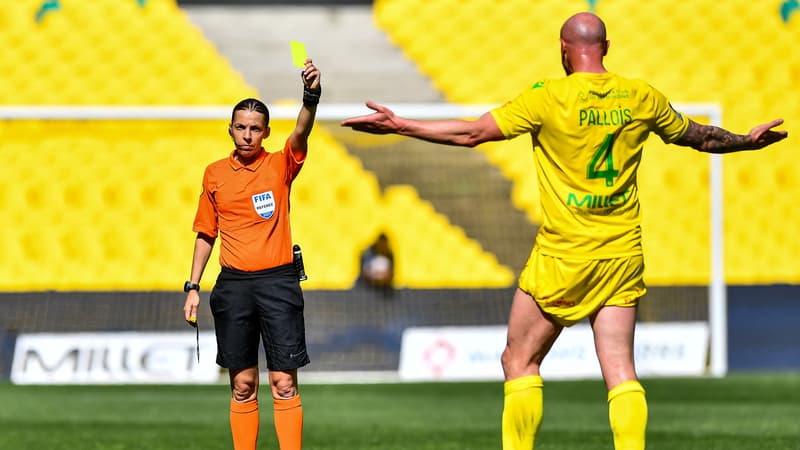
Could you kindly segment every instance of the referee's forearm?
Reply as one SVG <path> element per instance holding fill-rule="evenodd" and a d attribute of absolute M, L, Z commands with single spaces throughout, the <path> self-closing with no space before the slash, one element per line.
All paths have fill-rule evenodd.
<path fill-rule="evenodd" d="M 209 237 L 198 233 L 195 243 L 191 268 L 190 281 L 199 284 L 208 261 L 212 252 L 215 239 Z"/>
<path fill-rule="evenodd" d="M 298 150 L 305 150 L 307 147 L 307 141 L 313 128 L 317 109 L 317 105 L 309 105 L 303 104 L 297 118 L 296 126 L 290 138 L 290 142 L 293 149 Z"/>

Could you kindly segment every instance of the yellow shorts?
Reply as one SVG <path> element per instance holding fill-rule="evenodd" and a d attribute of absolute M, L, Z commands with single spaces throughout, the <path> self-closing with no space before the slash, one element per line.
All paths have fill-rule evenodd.
<path fill-rule="evenodd" d="M 534 248 L 519 278 L 519 287 L 534 298 L 541 308 L 563 326 L 569 326 L 589 316 L 603 306 L 637 306 L 639 299 L 647 292 L 643 280 L 644 264 L 642 255 L 609 259 L 587 260 L 564 259 L 541 254 L 537 245 Z"/>

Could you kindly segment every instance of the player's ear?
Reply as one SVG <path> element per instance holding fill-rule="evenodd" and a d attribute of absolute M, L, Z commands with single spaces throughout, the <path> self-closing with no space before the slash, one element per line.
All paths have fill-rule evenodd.
<path fill-rule="evenodd" d="M 264 138 L 270 137 L 269 136 L 271 132 L 271 129 L 268 125 L 265 129 Z"/>
<path fill-rule="evenodd" d="M 232 128 L 232 124 L 229 124 L 228 128 L 228 132 L 229 136 L 233 137 Z"/>
<path fill-rule="evenodd" d="M 610 47 L 610 40 L 606 40 L 604 44 L 603 55 L 604 56 L 606 56 Z"/>

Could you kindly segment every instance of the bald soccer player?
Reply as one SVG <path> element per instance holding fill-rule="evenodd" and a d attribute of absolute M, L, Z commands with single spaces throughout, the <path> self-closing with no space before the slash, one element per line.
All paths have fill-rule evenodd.
<path fill-rule="evenodd" d="M 420 121 L 396 116 L 389 108 L 367 101 L 373 113 L 341 122 L 354 130 L 377 134 L 397 134 L 443 144 L 472 147 L 484 142 L 508 139 L 524 134 L 531 134 L 543 217 L 529 260 L 521 272 L 511 306 L 506 347 L 500 360 L 505 374 L 502 438 L 503 450 L 532 450 L 543 413 L 541 363 L 564 327 L 588 318 L 592 328 L 597 355 L 608 392 L 609 417 L 616 450 L 644 449 L 647 414 L 646 394 L 636 375 L 632 351 L 638 301 L 645 293 L 637 172 L 645 140 L 654 131 L 663 141 L 714 154 L 759 149 L 786 138 L 788 132 L 771 130 L 783 122 L 779 119 L 753 128 L 747 135 L 738 135 L 718 127 L 698 124 L 673 109 L 663 94 L 642 80 L 631 79 L 606 71 L 603 61 L 610 47 L 603 21 L 592 13 L 579 13 L 569 18 L 560 29 L 561 61 L 567 77 L 537 81 L 514 99 L 474 120 L 448 120 Z"/>

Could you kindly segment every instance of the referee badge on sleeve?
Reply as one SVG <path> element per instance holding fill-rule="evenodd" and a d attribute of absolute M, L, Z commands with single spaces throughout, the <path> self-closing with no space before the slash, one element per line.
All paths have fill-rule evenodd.
<path fill-rule="evenodd" d="M 272 191 L 267 191 L 252 196 L 253 205 L 255 210 L 258 215 L 265 219 L 269 219 L 273 216 L 275 209 L 275 200 Z"/>

